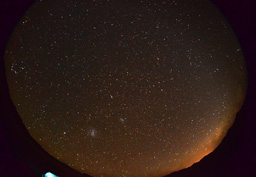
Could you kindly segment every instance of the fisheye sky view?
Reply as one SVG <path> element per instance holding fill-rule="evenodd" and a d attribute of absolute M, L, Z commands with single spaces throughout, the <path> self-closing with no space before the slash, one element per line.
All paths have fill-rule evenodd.
<path fill-rule="evenodd" d="M 52 156 L 79 172 L 94 176 L 160 177 L 191 166 L 213 151 L 220 143 L 233 123 L 236 115 L 243 103 L 247 87 L 246 68 L 241 48 L 231 28 L 224 17 L 210 1 L 203 0 L 187 1 L 114 1 L 49 1 L 39 0 L 24 15 L 15 29 L 8 43 L 4 56 L 8 84 L 12 100 L 28 132 L 36 142 Z"/>

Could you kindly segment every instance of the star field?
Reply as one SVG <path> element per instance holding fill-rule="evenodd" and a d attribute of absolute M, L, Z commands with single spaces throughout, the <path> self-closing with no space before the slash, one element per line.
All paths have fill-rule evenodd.
<path fill-rule="evenodd" d="M 5 53 L 6 71 L 11 97 L 24 124 L 31 136 L 52 156 L 80 172 L 95 176 L 112 176 L 141 177 L 162 176 L 190 166 L 214 150 L 219 144 L 232 124 L 243 102 L 247 86 L 245 65 L 241 49 L 232 30 L 224 18 L 210 2 L 205 0 L 187 1 L 100 1 L 49 1 L 39 0 L 28 10 L 19 23 L 10 39 Z"/>

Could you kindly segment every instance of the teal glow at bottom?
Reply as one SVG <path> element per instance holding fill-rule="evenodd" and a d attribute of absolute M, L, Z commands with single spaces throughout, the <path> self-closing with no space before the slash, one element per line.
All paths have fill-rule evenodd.
<path fill-rule="evenodd" d="M 50 172 L 48 172 L 43 176 L 46 177 L 59 177 Z"/>

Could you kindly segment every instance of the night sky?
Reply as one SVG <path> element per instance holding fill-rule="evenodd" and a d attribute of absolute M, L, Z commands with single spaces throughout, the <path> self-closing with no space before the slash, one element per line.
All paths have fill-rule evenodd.
<path fill-rule="evenodd" d="M 244 100 L 247 86 L 246 69 L 241 49 L 233 32 L 223 16 L 209 1 L 136 1 L 80 1 L 38 1 L 25 15 L 18 24 L 7 45 L 5 56 L 7 79 L 12 100 L 25 126 L 32 137 L 52 156 L 80 172 L 95 176 L 120 176 L 135 177 L 144 176 L 162 176 L 190 166 L 214 150 L 219 144 L 232 124 Z"/>

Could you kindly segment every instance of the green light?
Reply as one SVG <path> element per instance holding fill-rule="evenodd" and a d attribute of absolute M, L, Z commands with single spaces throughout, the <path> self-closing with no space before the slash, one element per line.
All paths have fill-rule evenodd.
<path fill-rule="evenodd" d="M 43 176 L 46 177 L 59 177 L 50 172 L 48 172 Z"/>

